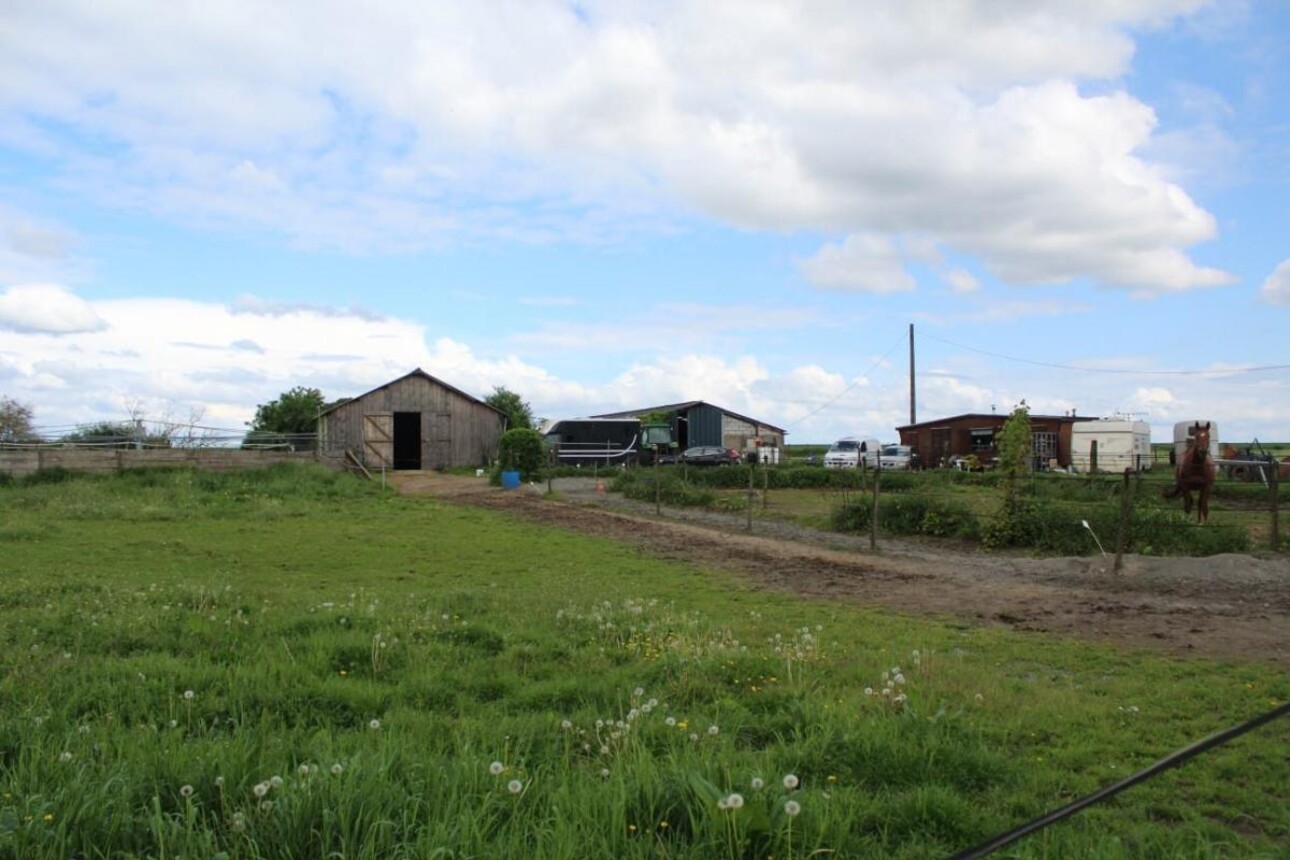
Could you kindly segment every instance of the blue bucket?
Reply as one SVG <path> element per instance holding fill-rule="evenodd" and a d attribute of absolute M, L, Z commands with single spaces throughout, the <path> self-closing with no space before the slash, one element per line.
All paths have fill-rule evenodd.
<path fill-rule="evenodd" d="M 501 474 L 502 487 L 505 489 L 517 489 L 520 485 L 521 472 L 517 471 L 502 471 Z"/>

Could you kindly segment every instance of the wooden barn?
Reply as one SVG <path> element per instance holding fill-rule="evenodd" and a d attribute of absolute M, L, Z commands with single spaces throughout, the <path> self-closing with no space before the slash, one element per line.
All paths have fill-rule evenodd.
<path fill-rule="evenodd" d="M 418 369 L 359 396 L 334 405 L 320 414 L 318 429 L 320 455 L 330 458 L 343 458 L 362 463 L 369 471 L 376 469 L 415 470 L 487 465 L 496 455 L 505 420 L 504 414 L 478 399 Z"/>
<path fill-rule="evenodd" d="M 997 455 L 995 436 L 1010 416 L 1006 414 L 970 413 L 897 427 L 901 443 L 917 450 L 924 467 L 934 467 L 947 464 L 951 457 L 975 455 L 985 463 L 991 462 Z M 1030 415 L 1035 464 L 1042 468 L 1054 464 L 1063 469 L 1071 463 L 1071 427 L 1077 422 L 1090 420 L 1086 417 Z"/>

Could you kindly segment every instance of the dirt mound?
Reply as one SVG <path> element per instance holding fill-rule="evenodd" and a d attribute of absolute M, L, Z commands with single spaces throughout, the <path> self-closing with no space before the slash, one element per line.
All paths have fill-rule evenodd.
<path fill-rule="evenodd" d="M 852 600 L 913 616 L 936 616 L 989 625 L 1219 657 L 1269 660 L 1290 667 L 1290 558 L 1233 555 L 1193 558 L 1126 556 L 1121 573 L 1112 573 L 1111 558 L 1035 558 L 974 552 L 911 541 L 882 540 L 877 551 L 870 550 L 867 539 L 816 531 L 768 520 L 755 520 L 753 535 L 744 531 L 744 517 L 665 508 L 659 517 L 652 507 L 598 489 L 595 479 L 556 479 L 557 497 L 547 497 L 545 485 L 502 491 L 477 478 L 411 472 L 395 478 L 400 491 L 507 511 L 537 523 L 628 542 L 653 555 L 733 571 L 760 586 L 815 598 Z"/>

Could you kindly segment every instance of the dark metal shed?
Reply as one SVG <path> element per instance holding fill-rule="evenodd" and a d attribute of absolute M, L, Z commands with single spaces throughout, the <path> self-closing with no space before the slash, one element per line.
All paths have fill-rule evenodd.
<path fill-rule="evenodd" d="M 369 469 L 437 469 L 487 465 L 496 455 L 505 420 L 504 414 L 478 399 L 418 369 L 359 396 L 333 405 L 319 416 L 318 434 L 321 456 L 356 460 Z"/>
<path fill-rule="evenodd" d="M 760 447 L 781 448 L 784 443 L 785 430 L 760 420 L 736 413 L 702 401 L 689 401 L 681 403 L 664 405 L 594 416 L 598 418 L 638 417 L 653 414 L 666 415 L 680 448 L 695 446 L 718 446 L 744 451 Z"/>

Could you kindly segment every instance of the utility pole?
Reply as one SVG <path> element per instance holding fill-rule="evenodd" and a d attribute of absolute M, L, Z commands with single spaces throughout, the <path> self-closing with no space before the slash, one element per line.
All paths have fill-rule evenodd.
<path fill-rule="evenodd" d="M 915 356 L 914 333 L 914 326 L 911 322 L 909 325 L 909 379 L 910 425 L 917 424 L 916 415 L 915 380 Z"/>

